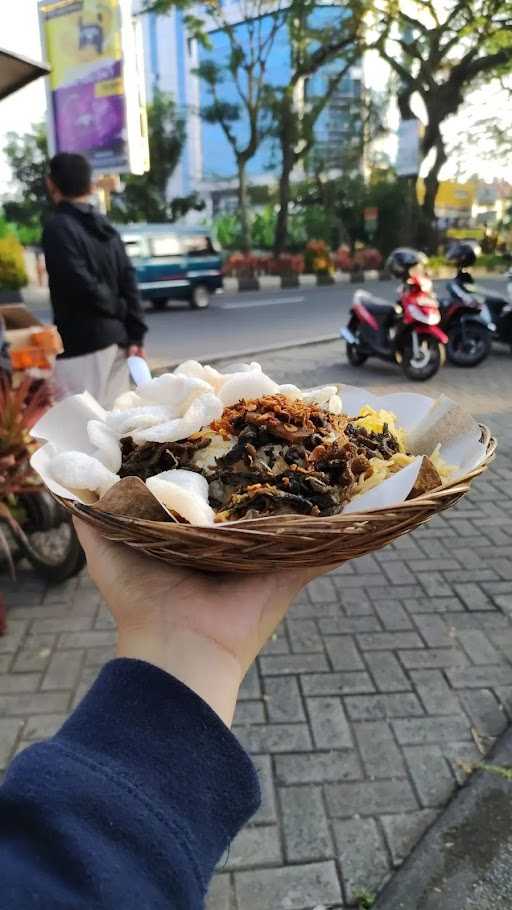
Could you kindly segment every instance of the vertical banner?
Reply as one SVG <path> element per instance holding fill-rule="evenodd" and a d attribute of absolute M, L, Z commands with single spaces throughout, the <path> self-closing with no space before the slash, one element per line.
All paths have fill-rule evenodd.
<path fill-rule="evenodd" d="M 53 151 L 77 152 L 86 156 L 97 173 L 143 173 L 149 167 L 145 114 L 141 107 L 139 85 L 144 84 L 144 77 L 139 71 L 141 64 L 129 0 L 40 0 L 39 7 L 41 30 L 45 53 L 51 68 L 49 79 L 49 132 Z"/>
<path fill-rule="evenodd" d="M 419 171 L 420 153 L 421 123 L 417 118 L 411 118 L 413 119 L 401 120 L 398 131 L 398 147 L 396 163 L 396 172 L 398 176 L 417 176 Z"/>

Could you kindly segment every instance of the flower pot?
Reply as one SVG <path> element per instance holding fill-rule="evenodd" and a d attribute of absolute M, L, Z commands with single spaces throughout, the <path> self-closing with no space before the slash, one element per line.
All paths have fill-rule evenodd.
<path fill-rule="evenodd" d="M 379 280 L 387 280 L 391 277 L 390 276 L 389 272 L 385 269 L 380 269 L 379 272 L 378 276 Z"/>
<path fill-rule="evenodd" d="M 281 288 L 295 288 L 299 287 L 299 276 L 295 273 L 281 274 Z"/>
<path fill-rule="evenodd" d="M 23 302 L 23 298 L 20 290 L 0 289 L 0 305 L 4 304 L 21 303 Z"/>
<path fill-rule="evenodd" d="M 329 272 L 325 272 L 319 271 L 316 275 L 317 285 L 322 286 L 334 285 L 334 279 L 333 275 Z"/>
<path fill-rule="evenodd" d="M 353 283 L 360 283 L 365 281 L 365 278 L 364 271 L 360 270 L 358 271 L 352 271 L 350 275 L 350 282 Z"/>
<path fill-rule="evenodd" d="M 255 276 L 245 276 L 238 278 L 238 283 L 239 291 L 256 291 L 260 289 L 259 279 Z"/>

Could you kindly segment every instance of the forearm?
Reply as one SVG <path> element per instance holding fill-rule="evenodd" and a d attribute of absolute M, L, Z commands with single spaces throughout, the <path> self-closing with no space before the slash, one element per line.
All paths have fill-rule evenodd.
<path fill-rule="evenodd" d="M 227 727 L 231 726 L 242 676 L 242 670 L 237 658 L 212 639 L 206 638 L 191 629 L 181 628 L 165 623 L 160 627 L 159 634 L 155 634 L 146 624 L 139 628 L 123 628 L 119 629 L 117 653 L 119 657 L 143 660 L 171 675 L 183 683 L 215 711 Z"/>
<path fill-rule="evenodd" d="M 10 910 L 28 910 L 36 906 L 69 906 L 85 908 L 137 910 L 144 905 L 156 910 L 199 910 L 211 875 L 229 842 L 258 805 L 259 791 L 256 775 L 250 761 L 225 725 L 195 693 L 156 667 L 139 661 L 117 660 L 106 665 L 92 689 L 53 739 L 28 749 L 13 762 L 0 793 L 0 844 L 3 857 L 2 892 L 9 895 Z"/>

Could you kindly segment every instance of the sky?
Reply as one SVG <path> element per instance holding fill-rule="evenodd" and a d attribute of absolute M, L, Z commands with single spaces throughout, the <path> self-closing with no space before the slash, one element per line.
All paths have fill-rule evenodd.
<path fill-rule="evenodd" d="M 42 57 L 39 32 L 37 8 L 37 0 L 0 0 L 0 45 L 5 49 L 40 61 Z M 45 80 L 40 79 L 20 90 L 8 98 L 0 102 L 0 149 L 4 148 L 6 135 L 9 131 L 22 132 L 29 132 L 32 123 L 36 123 L 44 118 L 46 107 Z M 9 187 L 10 172 L 2 153 L 0 159 L 0 194 L 5 193 Z"/>
<path fill-rule="evenodd" d="M 0 46 L 36 60 L 42 57 L 40 42 L 37 8 L 37 0 L 0 0 Z M 4 146 L 7 132 L 29 132 L 31 125 L 44 118 L 46 107 L 45 80 L 40 79 L 0 103 L 0 151 Z M 512 165 L 502 164 L 498 165 L 488 160 L 482 160 L 474 146 L 467 149 L 456 162 L 455 156 L 445 168 L 442 176 L 447 178 L 455 176 L 457 169 L 462 178 L 476 172 L 487 181 L 496 176 L 512 180 Z M 466 130 L 468 126 L 467 117 L 470 110 L 472 117 L 487 115 L 495 111 L 498 117 L 504 111 L 504 100 L 489 90 L 474 94 L 470 102 L 465 105 L 458 116 L 451 119 L 447 127 L 447 136 L 450 146 L 460 130 Z M 9 191 L 10 172 L 2 152 L 0 152 L 0 196 Z M 376 88 L 382 87 L 382 69 L 378 66 L 371 68 L 377 81 Z M 389 150 L 392 155 L 397 143 L 390 140 Z M 505 110 L 509 102 L 506 98 Z"/>

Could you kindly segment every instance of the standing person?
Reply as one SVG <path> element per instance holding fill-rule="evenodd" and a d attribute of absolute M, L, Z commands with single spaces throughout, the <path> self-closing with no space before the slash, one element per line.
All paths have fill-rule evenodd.
<path fill-rule="evenodd" d="M 104 407 L 111 407 L 115 398 L 130 387 L 126 357 L 132 354 L 144 355 L 143 340 L 147 329 L 143 316 L 134 269 L 118 233 L 106 219 L 88 202 L 92 189 L 91 169 L 87 160 L 79 154 L 60 153 L 51 158 L 47 186 L 56 210 L 44 226 L 43 242 L 54 320 L 63 340 L 64 352 L 56 361 L 55 374 L 58 398 L 88 390 Z"/>

